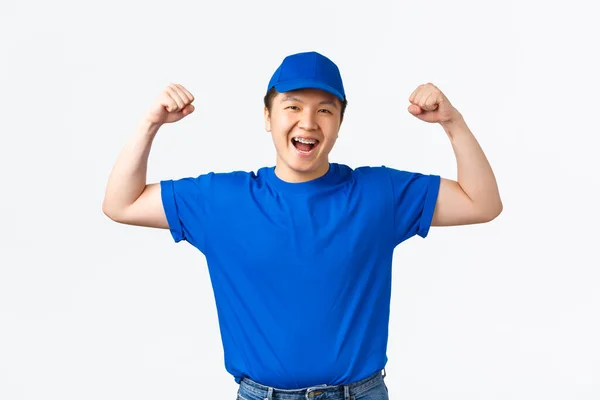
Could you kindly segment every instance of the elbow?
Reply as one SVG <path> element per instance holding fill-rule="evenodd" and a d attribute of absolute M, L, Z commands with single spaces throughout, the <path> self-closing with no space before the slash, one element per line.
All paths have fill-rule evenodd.
<path fill-rule="evenodd" d="M 503 206 L 502 202 L 499 198 L 498 201 L 493 207 L 488 208 L 486 212 L 482 216 L 482 221 L 480 222 L 489 222 L 495 219 L 501 214 L 503 210 Z"/>
<path fill-rule="evenodd" d="M 115 222 L 120 222 L 119 218 L 116 216 L 118 215 L 115 211 L 113 207 L 112 209 L 109 205 L 108 206 L 106 201 L 104 201 L 102 205 L 102 212 L 110 219 Z"/>
<path fill-rule="evenodd" d="M 105 203 L 103 203 L 102 206 L 102 211 L 104 214 L 106 216 L 112 220 L 114 220 L 114 219 L 112 215 L 111 210 L 107 207 Z"/>

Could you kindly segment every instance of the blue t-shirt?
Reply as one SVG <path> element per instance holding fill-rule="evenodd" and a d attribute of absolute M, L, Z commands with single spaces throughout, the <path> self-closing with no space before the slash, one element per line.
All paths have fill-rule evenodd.
<path fill-rule="evenodd" d="M 425 237 L 429 230 L 438 194 L 440 176 L 407 172 L 384 167 L 361 167 L 354 170 L 346 165 L 331 163 L 328 172 L 322 177 L 304 183 L 289 183 L 277 178 L 273 167 L 261 168 L 256 172 L 207 173 L 194 178 L 161 181 L 161 196 L 172 236 L 176 242 L 186 240 L 205 255 L 215 298 L 224 354 L 225 367 L 238 384 L 244 376 L 266 385 L 284 389 L 295 389 L 322 384 L 337 385 L 359 381 L 386 366 L 393 250 L 398 244 L 415 235 Z"/>

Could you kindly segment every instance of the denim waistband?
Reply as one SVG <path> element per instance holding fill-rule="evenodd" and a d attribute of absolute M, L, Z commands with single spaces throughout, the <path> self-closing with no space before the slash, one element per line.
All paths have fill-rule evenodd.
<path fill-rule="evenodd" d="M 347 384 L 335 385 L 319 385 L 296 389 L 282 389 L 261 384 L 249 378 L 245 377 L 240 381 L 240 388 L 261 398 L 271 400 L 275 394 L 278 399 L 292 398 L 297 399 L 299 395 L 304 394 L 307 399 L 311 398 L 315 395 L 327 392 L 332 393 L 338 392 L 344 395 L 344 399 L 349 399 L 351 394 L 355 396 L 370 389 L 381 382 L 386 377 L 385 368 L 361 380 Z"/>

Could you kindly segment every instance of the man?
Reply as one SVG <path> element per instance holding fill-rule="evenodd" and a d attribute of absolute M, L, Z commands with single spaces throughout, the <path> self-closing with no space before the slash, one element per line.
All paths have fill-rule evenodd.
<path fill-rule="evenodd" d="M 328 156 L 337 139 L 347 102 L 339 69 L 330 59 L 314 51 L 287 56 L 270 79 L 265 98 L 265 127 L 272 135 L 277 154 L 276 167 L 266 167 L 254 172 L 210 173 L 196 177 L 146 184 L 147 161 L 153 139 L 162 124 L 176 122 L 194 111 L 192 94 L 181 85 L 171 84 L 164 90 L 118 158 L 108 182 L 102 210 L 112 219 L 121 223 L 169 229 L 175 241 L 185 240 L 205 254 L 215 296 L 227 370 L 240 385 L 238 397 L 244 399 L 273 399 L 283 392 L 297 399 L 326 397 L 344 399 L 388 398 L 381 372 L 387 361 L 386 352 L 390 304 L 392 253 L 398 244 L 415 235 L 426 236 L 430 227 L 488 222 L 500 214 L 502 205 L 492 169 L 465 121 L 440 90 L 432 84 L 421 85 L 410 95 L 408 111 L 423 121 L 440 124 L 451 140 L 458 164 L 458 181 L 383 167 L 361 167 L 354 170 L 342 164 L 330 163 Z"/>

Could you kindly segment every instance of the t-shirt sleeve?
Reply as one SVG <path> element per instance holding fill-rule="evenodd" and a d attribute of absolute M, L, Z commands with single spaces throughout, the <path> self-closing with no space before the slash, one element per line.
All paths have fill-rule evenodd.
<path fill-rule="evenodd" d="M 187 241 L 201 251 L 204 251 L 206 231 L 209 223 L 208 218 L 210 211 L 210 190 L 213 173 L 209 173 L 193 178 L 184 178 L 177 180 L 164 180 L 160 182 L 162 203 L 167 219 L 169 225 L 169 229 L 175 242 L 183 240 Z"/>
<path fill-rule="evenodd" d="M 415 235 L 420 235 L 423 239 L 427 236 L 432 220 L 438 195 L 440 183 L 440 176 L 434 175 L 427 175 L 387 168 L 391 180 L 393 195 L 394 225 L 395 246 Z"/>

